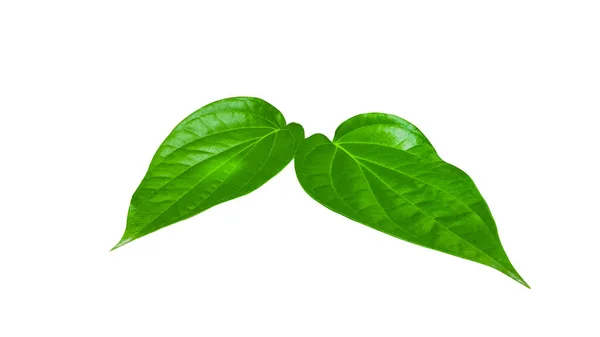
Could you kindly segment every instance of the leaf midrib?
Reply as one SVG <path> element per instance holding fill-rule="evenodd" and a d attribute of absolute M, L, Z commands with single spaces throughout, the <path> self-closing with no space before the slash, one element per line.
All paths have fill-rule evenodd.
<path fill-rule="evenodd" d="M 354 156 L 352 157 L 356 160 L 357 159 L 368 162 L 403 175 L 410 178 L 418 181 L 439 191 L 440 191 L 454 199 L 477 215 L 477 216 L 482 222 L 487 230 L 494 236 L 494 234 L 485 221 L 470 205 L 466 203 L 450 192 L 446 190 L 439 186 L 430 183 L 423 180 L 419 178 L 398 170 L 395 168 L 389 167 L 362 157 Z M 422 157 L 416 155 L 401 149 L 389 146 L 374 143 L 364 142 L 345 142 L 342 144 L 358 144 L 379 146 L 396 150 L 423 159 Z M 451 165 L 440 159 L 438 161 L 445 164 Z M 336 145 L 341 146 L 339 143 Z"/>
<path fill-rule="evenodd" d="M 282 130 L 278 129 L 260 138 L 255 142 L 245 147 L 230 158 L 225 161 L 212 170 L 202 179 L 177 199 L 163 211 L 156 216 L 146 224 L 141 226 L 138 230 L 131 234 L 132 237 L 136 236 L 139 233 L 144 229 L 151 225 L 161 216 L 172 208 L 177 202 L 183 198 L 213 173 L 238 155 L 244 151 L 249 148 L 257 145 L 260 141 L 268 136 Z M 199 165 L 199 163 L 195 165 Z"/>
<path fill-rule="evenodd" d="M 339 146 L 335 143 L 327 139 L 327 143 L 318 144 L 305 154 L 302 161 L 302 168 L 304 171 L 305 158 L 318 148 L 325 145 L 333 145 L 335 148 L 329 167 L 329 179 L 331 183 L 331 186 L 337 196 L 342 202 L 345 205 L 358 216 L 354 218 L 361 223 L 366 224 L 364 221 L 360 220 L 363 217 L 351 207 L 341 196 L 337 191 L 332 179 L 331 171 L 333 166 L 333 162 L 337 153 L 337 149 L 340 148 L 345 151 L 344 149 Z M 391 219 L 383 207 L 379 205 L 382 209 L 388 219 L 399 229 L 406 234 L 411 237 L 418 242 L 419 238 L 415 236 L 411 233 L 407 231 Z M 373 196 L 377 202 L 378 202 L 371 189 L 370 189 Z M 331 207 L 323 203 L 322 203 L 325 207 L 329 208 Z M 341 213 L 349 218 L 353 218 L 349 216 L 344 213 Z M 314 194 L 307 191 L 310 196 Z M 335 210 L 333 211 L 339 212 L 339 210 Z M 315 196 L 312 197 L 318 200 Z M 376 228 L 369 225 L 369 227 Z"/>
<path fill-rule="evenodd" d="M 437 223 L 443 228 L 456 236 L 469 245 L 489 258 L 493 261 L 506 273 L 511 273 L 510 269 L 506 268 L 504 265 L 476 246 L 461 236 L 454 232 L 422 209 L 422 208 L 413 203 L 403 195 L 398 193 L 373 171 L 356 159 L 357 157 L 354 156 L 341 146 L 334 144 L 341 149 L 361 167 L 363 167 L 370 171 L 374 176 L 393 192 L 397 195 L 401 197 L 416 208 L 425 215 Z M 390 218 L 390 220 L 400 227 L 395 221 Z M 370 184 L 365 176 L 367 183 L 370 187 Z M 477 216 L 481 219 L 477 213 L 473 211 Z M 378 203 L 377 197 L 375 198 Z M 488 226 L 483 226 L 486 228 Z M 372 194 L 373 192 L 371 187 Z M 364 177 L 364 171 L 363 174 Z"/>
<path fill-rule="evenodd" d="M 416 155 L 411 153 L 394 147 L 382 145 L 374 143 L 364 142 L 333 142 L 329 141 L 329 143 L 320 144 L 314 147 L 309 151 L 308 151 L 304 157 L 305 158 L 317 148 L 323 145 L 332 144 L 338 148 L 338 147 L 345 151 L 354 160 L 359 164 L 362 165 L 362 164 L 358 162 L 356 158 L 366 161 L 393 171 L 404 175 L 412 179 L 414 179 L 428 186 L 430 186 L 450 196 L 477 215 L 477 216 L 481 221 L 486 229 L 493 235 L 492 231 L 488 226 L 484 219 L 469 205 L 464 202 L 449 192 L 435 185 L 426 182 L 418 178 L 412 176 L 405 173 L 378 163 L 370 161 L 364 158 L 354 156 L 349 153 L 341 144 L 364 144 L 371 145 L 380 146 L 400 151 L 419 158 L 422 159 L 422 157 Z M 441 163 L 443 161 L 440 159 Z M 303 162 L 304 165 L 304 159 Z"/>
<path fill-rule="evenodd" d="M 169 184 L 190 170 L 206 161 L 217 157 L 226 153 L 234 148 L 243 144 L 251 143 L 251 142 L 256 140 L 258 142 L 263 136 L 260 137 L 252 138 L 241 143 L 231 147 L 218 153 L 204 159 L 196 163 L 191 165 L 165 183 L 161 186 L 152 190 L 155 190 L 143 200 L 138 203 L 143 204 L 153 196 L 164 188 Z M 242 151 L 253 144 L 251 144 L 241 150 Z M 151 171 L 149 170 L 146 176 L 149 176 Z M 145 176 L 144 180 L 147 178 Z"/>
<path fill-rule="evenodd" d="M 234 195 L 238 194 L 241 191 L 251 182 L 251 180 L 255 178 L 257 174 L 263 170 L 266 164 L 269 160 L 273 151 L 276 141 L 277 143 L 277 138 L 279 135 L 279 133 L 275 131 L 275 136 L 268 154 L 267 155 L 265 160 L 259 169 L 254 172 L 252 176 L 248 179 L 247 180 L 245 184 L 234 193 L 232 194 Z M 289 132 L 289 130 L 281 129 L 287 131 Z M 224 199 L 220 201 L 222 202 Z"/>
<path fill-rule="evenodd" d="M 390 221 L 399 229 L 410 237 L 418 243 L 421 239 L 411 233 L 398 224 L 391 218 L 386 210 L 379 202 L 373 191 L 369 182 L 361 168 L 361 172 L 366 181 L 370 191 L 374 199 L 377 203 L 385 215 L 388 219 Z M 334 159 L 338 148 L 345 152 L 359 165 L 359 170 L 361 164 L 359 163 L 349 154 L 343 148 L 338 146 L 334 144 L 337 150 L 334 153 Z M 333 158 L 330 167 L 330 178 L 331 176 L 331 172 L 333 165 Z M 338 197 L 345 203 L 347 202 L 341 198 L 338 193 Z M 333 186 L 335 191 L 332 177 L 331 179 L 332 183 L 332 188 Z M 350 205 L 348 206 L 352 209 Z"/>

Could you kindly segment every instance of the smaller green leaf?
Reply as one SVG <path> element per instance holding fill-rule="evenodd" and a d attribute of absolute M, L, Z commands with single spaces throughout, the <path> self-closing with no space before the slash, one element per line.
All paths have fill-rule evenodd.
<path fill-rule="evenodd" d="M 207 105 L 193 113 L 176 126 L 158 149 L 144 178 L 131 198 L 125 233 L 114 249 L 157 230 L 195 215 L 223 202 L 245 195 L 257 189 L 283 169 L 293 158 L 296 148 L 304 138 L 303 128 L 297 123 L 286 124 L 284 117 L 277 109 L 262 99 L 250 97 L 238 97 L 220 100 Z"/>
<path fill-rule="evenodd" d="M 500 271 L 527 287 L 527 283 L 522 279 L 510 262 L 501 244 L 495 222 L 485 201 L 468 175 L 459 169 L 441 160 L 427 138 L 412 124 L 396 116 L 379 113 L 368 113 L 353 117 L 340 125 L 336 131 L 333 142 L 320 133 L 306 139 L 297 150 L 295 161 L 295 167 L 298 179 L 305 191 L 322 205 L 353 220 L 393 236 L 416 244 L 487 265 Z"/>

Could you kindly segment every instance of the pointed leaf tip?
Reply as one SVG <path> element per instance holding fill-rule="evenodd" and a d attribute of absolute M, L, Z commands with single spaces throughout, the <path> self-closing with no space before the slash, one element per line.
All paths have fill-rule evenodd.
<path fill-rule="evenodd" d="M 109 250 L 112 251 L 132 241 L 132 239 L 131 238 L 127 238 L 123 237 L 114 247 Z"/>
<path fill-rule="evenodd" d="M 522 285 L 529 289 L 531 289 L 531 288 L 525 280 L 517 273 L 516 275 L 509 275 L 510 277 Z"/>

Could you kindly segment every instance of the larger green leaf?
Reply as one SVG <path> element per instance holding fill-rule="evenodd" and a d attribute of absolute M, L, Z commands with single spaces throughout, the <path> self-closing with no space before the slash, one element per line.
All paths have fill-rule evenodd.
<path fill-rule="evenodd" d="M 283 115 L 273 106 L 261 99 L 250 97 L 237 97 L 216 101 L 201 108 L 178 124 L 158 149 L 143 180 L 131 199 L 125 233 L 114 249 L 143 236 L 174 223 L 190 217 L 221 203 L 247 194 L 261 186 L 280 171 L 293 159 L 296 148 L 304 138 L 303 128 L 298 124 L 292 123 L 287 126 Z"/>
<path fill-rule="evenodd" d="M 496 269 L 527 286 L 510 262 L 500 242 L 495 222 L 485 201 L 468 175 L 459 169 L 441 160 L 427 138 L 412 124 L 396 116 L 379 113 L 367 113 L 347 120 L 337 128 L 333 142 L 321 134 L 316 134 L 303 141 L 297 152 L 295 162 L 297 176 L 302 186 L 309 195 L 328 208 L 351 219 L 403 240 L 487 265 Z"/>

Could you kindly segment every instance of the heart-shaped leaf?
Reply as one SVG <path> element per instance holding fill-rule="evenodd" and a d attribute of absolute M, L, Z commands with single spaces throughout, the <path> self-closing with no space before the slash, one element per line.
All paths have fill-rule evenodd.
<path fill-rule="evenodd" d="M 283 115 L 273 106 L 261 99 L 250 97 L 237 97 L 216 101 L 201 108 L 178 124 L 158 149 L 143 180 L 131 198 L 125 233 L 114 249 L 159 229 L 197 214 L 213 206 L 249 193 L 258 188 L 282 170 L 293 158 L 296 148 L 304 138 L 303 128 L 298 124 L 292 123 L 287 126 Z"/>
<path fill-rule="evenodd" d="M 358 222 L 403 240 L 487 265 L 500 271 L 528 287 L 511 264 L 500 242 L 496 226 L 487 204 L 468 175 L 459 169 L 441 160 L 427 138 L 412 124 L 396 116 L 379 113 L 369 113 L 356 116 L 342 123 L 336 131 L 333 142 L 320 133 L 306 139 L 299 147 L 295 159 L 295 169 L 301 185 L 310 196 L 328 208 Z"/>

